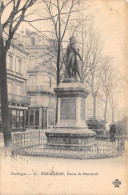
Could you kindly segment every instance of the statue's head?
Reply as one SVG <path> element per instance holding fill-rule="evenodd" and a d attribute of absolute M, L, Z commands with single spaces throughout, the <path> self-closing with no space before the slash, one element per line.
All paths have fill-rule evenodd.
<path fill-rule="evenodd" d="M 71 36 L 70 39 L 69 39 L 71 44 L 76 43 L 75 36 Z"/>

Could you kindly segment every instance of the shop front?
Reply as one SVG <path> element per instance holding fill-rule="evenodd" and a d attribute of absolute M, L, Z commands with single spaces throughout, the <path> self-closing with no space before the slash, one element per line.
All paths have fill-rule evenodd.
<path fill-rule="evenodd" d="M 32 108 L 28 110 L 28 127 L 30 128 L 39 129 L 39 108 Z"/>
<path fill-rule="evenodd" d="M 34 129 L 46 129 L 51 127 L 55 125 L 55 109 L 53 109 L 45 107 L 40 107 L 38 108 L 29 108 L 28 111 L 28 127 Z"/>
<path fill-rule="evenodd" d="M 16 131 L 21 130 L 21 131 L 26 129 L 27 114 L 27 110 L 23 109 L 15 108 L 9 108 L 9 118 L 10 124 L 12 131 Z"/>

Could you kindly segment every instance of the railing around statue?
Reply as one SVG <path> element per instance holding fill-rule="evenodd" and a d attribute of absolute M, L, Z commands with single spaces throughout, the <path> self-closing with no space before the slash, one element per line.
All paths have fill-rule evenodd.
<path fill-rule="evenodd" d="M 95 141 L 92 142 L 94 143 L 89 143 L 90 147 L 91 145 L 93 146 L 89 148 L 91 149 L 87 149 L 87 144 L 85 141 L 84 145 L 80 146 L 71 144 L 67 144 L 65 148 L 61 145 L 56 143 L 53 148 L 48 147 L 47 140 L 47 139 L 43 130 L 38 130 L 40 131 L 35 131 L 27 133 L 26 132 L 22 133 L 18 133 L 13 135 L 13 138 L 14 152 L 18 154 L 30 156 L 38 156 L 53 157 L 64 158 L 85 159 L 90 159 L 103 158 L 116 157 L 122 154 L 122 153 L 125 149 L 125 135 L 123 135 L 115 136 L 115 140 L 111 140 L 110 136 L 106 135 L 97 135 Z"/>

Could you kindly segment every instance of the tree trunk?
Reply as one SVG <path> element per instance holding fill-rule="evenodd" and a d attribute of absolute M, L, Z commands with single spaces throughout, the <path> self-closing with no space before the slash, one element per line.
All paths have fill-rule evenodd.
<path fill-rule="evenodd" d="M 112 108 L 112 121 L 114 124 L 114 108 Z"/>
<path fill-rule="evenodd" d="M 96 96 L 93 96 L 93 117 L 95 120 L 96 116 Z"/>
<path fill-rule="evenodd" d="M 106 97 L 105 105 L 104 116 L 104 120 L 106 123 L 107 113 L 107 109 L 108 103 L 108 99 Z"/>
<path fill-rule="evenodd" d="M 2 127 L 4 138 L 4 146 L 7 147 L 12 146 L 12 142 L 11 129 L 9 123 L 9 114 L 8 103 L 8 99 L 7 82 L 7 78 L 6 61 L 6 51 L 4 51 L 3 47 L 0 47 L 0 88 L 1 104 L 1 109 L 2 123 Z"/>
<path fill-rule="evenodd" d="M 57 86 L 60 82 L 60 42 L 58 42 L 58 46 L 57 59 Z"/>
<path fill-rule="evenodd" d="M 58 46 L 57 59 L 57 87 L 60 82 L 60 49 L 61 45 L 60 47 L 60 41 L 58 41 Z M 58 120 L 58 99 L 57 97 L 56 106 L 56 124 Z"/>

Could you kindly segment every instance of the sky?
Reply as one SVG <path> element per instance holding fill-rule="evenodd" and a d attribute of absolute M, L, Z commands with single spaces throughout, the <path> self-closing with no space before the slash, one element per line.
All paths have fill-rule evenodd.
<path fill-rule="evenodd" d="M 117 67 L 117 70 L 118 78 L 123 77 L 127 77 L 128 72 L 128 68 L 125 68 L 124 64 L 128 63 L 124 57 L 124 49 L 126 44 L 127 46 L 128 42 L 128 36 L 127 38 L 128 30 L 128 3 L 124 0 L 91 0 L 92 8 L 94 10 L 93 14 L 94 14 L 96 28 L 100 30 L 102 36 L 104 41 L 105 41 L 104 50 L 106 54 L 110 55 L 113 59 L 113 66 Z M 126 103 L 128 108 L 127 98 L 128 96 L 128 84 L 127 86 L 125 82 L 122 84 L 124 89 L 120 97 L 120 101 L 118 102 L 118 106 L 121 107 L 126 107 Z M 121 79 L 117 81 L 118 85 L 120 81 L 121 84 Z"/>

